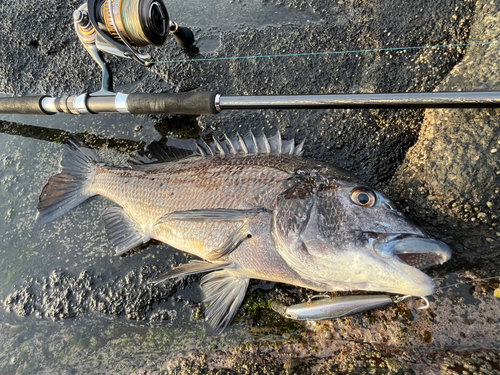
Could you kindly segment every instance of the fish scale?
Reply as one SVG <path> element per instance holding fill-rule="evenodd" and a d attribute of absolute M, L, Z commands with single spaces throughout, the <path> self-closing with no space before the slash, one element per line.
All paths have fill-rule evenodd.
<path fill-rule="evenodd" d="M 99 167 L 96 177 L 92 185 L 93 190 L 114 200 L 123 200 L 130 199 L 129 194 L 146 201 L 160 195 L 173 210 L 181 210 L 188 207 L 192 209 L 197 207 L 206 208 L 217 207 L 224 208 L 244 206 L 250 194 L 258 194 L 263 188 L 269 188 L 271 184 L 279 186 L 291 176 L 289 172 L 263 165 L 262 158 L 268 159 L 272 156 L 250 156 L 244 157 L 238 156 L 233 158 L 215 157 L 209 157 L 213 163 L 203 168 L 199 167 L 200 162 L 206 163 L 206 158 L 190 158 L 188 163 L 184 163 L 177 169 L 167 164 L 160 168 L 128 171 Z M 175 190 L 172 196 L 165 194 L 170 188 Z M 227 192 L 224 196 L 220 196 L 220 191 Z M 186 169 L 192 166 L 194 170 Z M 181 194 L 174 193 L 181 190 Z M 124 181 L 129 181 L 125 186 Z M 228 196 L 230 191 L 232 195 Z"/>
<path fill-rule="evenodd" d="M 213 223 L 204 222 L 196 225 L 183 221 L 176 221 L 166 224 L 154 225 L 161 217 L 171 212 L 198 209 L 221 208 L 243 209 L 251 207 L 249 201 L 258 202 L 270 210 L 274 207 L 276 197 L 287 188 L 286 181 L 292 176 L 287 170 L 270 166 L 275 165 L 290 168 L 290 163 L 283 163 L 283 159 L 294 162 L 292 158 L 280 155 L 244 155 L 230 157 L 212 156 L 209 164 L 207 158 L 195 157 L 186 160 L 178 165 L 170 164 L 149 168 L 125 171 L 114 168 L 98 167 L 91 188 L 93 192 L 112 200 L 117 203 L 133 216 L 140 226 L 149 229 L 152 237 L 179 249 L 201 257 L 223 245 L 226 238 L 242 224 L 225 222 Z M 272 274 L 260 266 L 251 272 L 266 272 L 268 277 Z M 301 160 L 299 164 L 303 167 L 305 163 Z M 274 281 L 284 281 L 280 278 Z M 273 158 L 278 160 L 272 163 Z"/>

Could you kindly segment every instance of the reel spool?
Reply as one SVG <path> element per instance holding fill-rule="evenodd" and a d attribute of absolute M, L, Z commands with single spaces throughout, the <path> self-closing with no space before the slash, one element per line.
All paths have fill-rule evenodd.
<path fill-rule="evenodd" d="M 104 23 L 109 34 L 117 40 L 121 42 L 125 39 L 137 46 L 144 47 L 150 44 L 157 46 L 163 45 L 167 39 L 169 28 L 169 18 L 167 10 L 163 2 L 156 0 L 101 0 L 98 9 L 100 8 L 99 17 L 99 22 Z"/>

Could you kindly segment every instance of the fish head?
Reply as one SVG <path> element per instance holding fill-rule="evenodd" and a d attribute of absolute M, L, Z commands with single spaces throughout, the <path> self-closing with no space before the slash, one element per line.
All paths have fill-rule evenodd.
<path fill-rule="evenodd" d="M 431 266 L 444 263 L 451 258 L 451 250 L 446 244 L 428 236 L 399 209 L 397 205 L 384 195 L 343 170 L 335 169 L 335 178 L 330 167 L 328 172 L 303 179 L 278 198 L 274 212 L 273 236 L 279 252 L 288 265 L 304 279 L 320 284 L 327 290 L 358 290 L 381 291 L 407 295 L 424 296 L 434 293 L 436 287 L 434 281 L 420 270 Z"/>

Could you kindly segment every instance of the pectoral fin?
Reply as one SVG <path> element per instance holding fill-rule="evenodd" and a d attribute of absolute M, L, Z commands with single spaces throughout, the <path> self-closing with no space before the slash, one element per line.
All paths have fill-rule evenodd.
<path fill-rule="evenodd" d="M 193 221 L 204 222 L 208 221 L 212 222 L 217 221 L 227 221 L 232 222 L 239 221 L 243 222 L 240 228 L 232 234 L 224 245 L 219 249 L 214 250 L 207 254 L 206 259 L 211 260 L 216 260 L 231 253 L 246 239 L 252 236 L 248 228 L 248 221 L 254 216 L 267 211 L 263 208 L 255 208 L 253 209 L 242 210 L 232 209 L 209 209 L 199 210 L 179 211 L 168 214 L 159 219 L 156 225 L 176 220 L 185 221 Z"/>
<path fill-rule="evenodd" d="M 232 265 L 232 263 L 226 262 L 217 262 L 211 263 L 203 261 L 194 260 L 187 263 L 188 264 L 183 264 L 160 276 L 152 280 L 153 283 L 158 284 L 166 280 L 171 278 L 189 275 L 204 272 L 216 270 L 228 267 Z"/>
<path fill-rule="evenodd" d="M 109 242 L 116 247 L 116 251 L 115 255 L 121 255 L 150 240 L 151 236 L 143 231 L 133 218 L 132 218 L 120 207 L 109 207 L 103 212 L 102 216 L 108 237 Z"/>
<path fill-rule="evenodd" d="M 253 237 L 249 232 L 248 227 L 245 222 L 237 231 L 236 230 L 233 234 L 224 245 L 224 246 L 219 249 L 214 250 L 209 252 L 206 257 L 210 260 L 216 260 L 228 255 L 234 251 L 241 243 L 247 239 Z"/>
<path fill-rule="evenodd" d="M 221 334 L 225 327 L 232 321 L 242 302 L 249 283 L 249 278 L 242 277 L 227 269 L 225 270 L 213 272 L 203 277 L 201 284 L 204 303 L 209 305 L 205 312 L 205 327 L 208 335 L 217 335 Z"/>
<path fill-rule="evenodd" d="M 234 209 L 204 209 L 181 211 L 172 212 L 160 218 L 156 224 L 156 225 L 170 221 L 176 220 L 189 221 L 245 221 L 255 215 L 266 211 L 265 208 L 258 208 L 242 210 Z"/>

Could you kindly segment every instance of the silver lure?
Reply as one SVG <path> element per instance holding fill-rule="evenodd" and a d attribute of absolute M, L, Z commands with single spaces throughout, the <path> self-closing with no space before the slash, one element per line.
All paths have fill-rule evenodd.
<path fill-rule="evenodd" d="M 353 296 L 327 297 L 314 301 L 310 300 L 305 303 L 295 304 L 288 307 L 278 302 L 273 302 L 272 307 L 273 310 L 288 318 L 296 320 L 306 320 L 317 321 L 333 319 L 355 314 L 399 302 L 410 296 L 406 296 L 394 298 L 388 295 L 351 295 Z M 425 297 L 420 297 L 425 300 L 427 305 L 418 309 L 427 308 L 429 304 Z"/>

